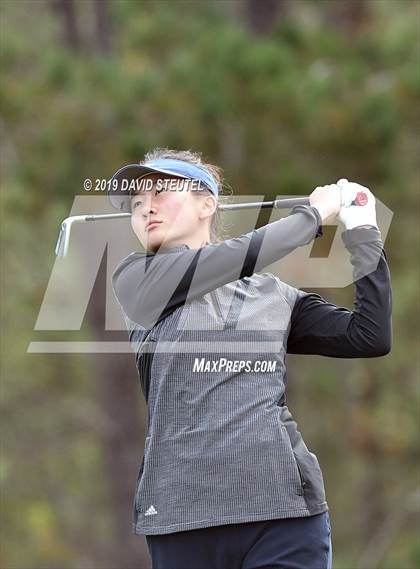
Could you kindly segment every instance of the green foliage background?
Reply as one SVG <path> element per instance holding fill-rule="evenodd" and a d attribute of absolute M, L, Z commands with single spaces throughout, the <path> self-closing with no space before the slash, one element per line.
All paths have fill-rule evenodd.
<path fill-rule="evenodd" d="M 53 249 L 60 221 L 67 216 L 75 194 L 81 193 L 83 178 L 105 178 L 125 162 L 138 161 L 147 150 L 156 146 L 194 149 L 224 168 L 226 177 L 237 194 L 308 194 L 313 188 L 345 177 L 368 186 L 395 214 L 385 245 L 391 270 L 394 296 L 392 353 L 381 359 L 345 361 L 310 356 L 288 358 L 289 405 L 309 446 L 315 451 L 323 468 L 333 528 L 334 568 L 406 569 L 420 566 L 418 462 L 419 440 L 418 316 L 419 112 L 419 3 L 410 0 L 366 2 L 366 21 L 358 29 L 334 26 L 326 17 L 335 2 L 293 2 L 267 35 L 255 35 L 236 13 L 232 2 L 136 2 L 125 0 L 110 2 L 111 48 L 106 53 L 97 48 L 93 32 L 93 10 L 91 1 L 75 3 L 83 42 L 79 50 L 70 49 L 60 37 L 62 24 L 48 2 L 1 0 L 2 259 L 2 409 L 3 422 L 0 473 L 2 486 L 1 567 L 7 568 L 148 567 L 143 540 L 130 535 L 130 556 L 116 535 L 131 534 L 130 502 L 125 503 L 126 517 L 117 519 L 104 457 L 111 439 L 104 435 L 109 419 L 98 396 L 98 356 L 26 354 L 29 341 L 42 338 L 33 329 L 54 261 Z M 121 486 L 134 485 L 142 449 L 142 424 L 145 419 L 135 367 L 131 367 L 133 392 L 138 399 L 139 423 L 132 425 L 132 479 L 120 479 Z M 325 298 L 352 307 L 353 289 L 321 291 Z"/>

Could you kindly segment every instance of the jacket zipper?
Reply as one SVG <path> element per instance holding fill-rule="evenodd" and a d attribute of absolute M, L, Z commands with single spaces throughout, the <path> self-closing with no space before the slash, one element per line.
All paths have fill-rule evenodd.
<path fill-rule="evenodd" d="M 214 290 L 210 291 L 210 295 L 213 300 L 217 316 L 220 321 L 220 322 L 224 324 L 223 318 L 224 318 L 221 308 L 216 291 Z"/>
<path fill-rule="evenodd" d="M 140 511 L 140 490 L 141 482 L 144 470 L 145 460 L 148 448 L 148 446 L 150 442 L 150 436 L 146 436 L 144 447 L 144 451 L 139 473 L 137 480 L 137 484 L 135 496 L 135 509 L 138 514 Z"/>
<path fill-rule="evenodd" d="M 142 373 L 141 383 L 147 403 L 151 381 L 150 374 L 151 365 L 153 358 L 153 352 L 143 352 L 143 364 L 141 368 L 141 375 Z M 141 482 L 144 470 L 145 459 L 149 441 L 150 443 L 150 435 L 148 435 L 145 440 L 144 451 L 140 468 L 137 480 L 136 488 L 134 505 L 136 517 L 136 524 L 138 514 L 140 511 L 140 490 Z M 148 416 L 148 430 L 150 426 L 150 420 Z M 152 337 L 149 341 L 150 343 L 155 341 Z M 149 414 L 149 408 L 147 405 L 148 412 Z"/>
<path fill-rule="evenodd" d="M 140 359 L 141 363 L 140 370 L 140 379 L 141 385 L 146 401 L 148 401 L 148 397 L 150 386 L 150 382 L 151 380 L 150 375 L 150 371 L 154 354 L 154 350 L 152 351 L 144 351 Z M 147 346 L 149 347 L 157 341 L 153 338 L 149 338 L 151 339 L 146 341 Z"/>
<path fill-rule="evenodd" d="M 135 512 L 138 513 L 139 509 L 139 500 L 140 488 L 140 484 L 144 469 L 144 456 L 143 454 L 142 460 L 137 479 L 135 497 Z"/>

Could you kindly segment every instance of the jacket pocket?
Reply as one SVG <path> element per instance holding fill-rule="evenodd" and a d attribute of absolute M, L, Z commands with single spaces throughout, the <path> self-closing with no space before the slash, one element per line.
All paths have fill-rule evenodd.
<path fill-rule="evenodd" d="M 299 468 L 301 479 L 304 484 L 302 488 L 304 491 L 304 496 L 308 509 L 315 512 L 326 505 L 326 499 L 324 483 L 321 469 L 316 455 L 308 449 L 300 433 L 297 428 L 297 425 L 286 406 L 281 406 L 281 421 L 288 434 L 297 467 Z"/>
<path fill-rule="evenodd" d="M 288 432 L 285 426 L 279 416 L 278 419 L 280 425 L 280 429 L 282 436 L 286 443 L 288 449 L 290 453 L 291 460 L 293 464 L 296 475 L 296 479 L 299 481 L 297 495 L 303 495 L 304 493 L 305 480 L 301 469 L 294 452 Z"/>
<path fill-rule="evenodd" d="M 293 450 L 293 453 L 295 460 L 296 465 L 298 470 L 301 483 L 302 490 L 304 491 L 304 489 L 306 485 L 306 481 L 304 476 L 302 470 L 301 466 L 295 452 Z"/>
<path fill-rule="evenodd" d="M 316 508 L 325 504 L 326 500 L 324 483 L 321 469 L 317 458 L 315 454 L 304 448 L 299 448 L 294 451 L 295 459 L 301 474 L 302 482 L 302 486 L 304 490 L 305 500 L 309 508 Z"/>

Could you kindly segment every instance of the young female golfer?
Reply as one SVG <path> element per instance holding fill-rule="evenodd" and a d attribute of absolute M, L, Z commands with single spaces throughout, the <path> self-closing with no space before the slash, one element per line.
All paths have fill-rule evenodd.
<path fill-rule="evenodd" d="M 130 208 L 132 228 L 146 251 L 129 254 L 113 272 L 113 288 L 125 317 L 148 409 L 148 432 L 134 500 L 134 533 L 145 534 L 154 569 L 254 569 L 261 568 L 326 569 L 332 566 L 331 531 L 322 475 L 316 455 L 308 449 L 285 402 L 285 353 L 315 354 L 345 358 L 382 356 L 391 350 L 391 293 L 390 276 L 376 220 L 374 197 L 368 189 L 347 181 L 316 188 L 310 195 L 310 206 L 295 206 L 287 217 L 232 239 L 218 242 L 215 235 L 221 178 L 219 168 L 202 162 L 199 154 L 163 150 L 147 154 L 143 163 L 122 168 L 115 175 L 122 191 L 109 194 L 112 202 L 118 209 Z M 320 235 L 322 222 L 337 215 L 346 228 L 341 237 L 351 254 L 355 280 L 355 311 L 336 306 L 316 294 L 302 292 L 262 269 Z M 341 192 L 349 204 L 362 188 L 369 200 L 365 206 L 341 207 Z M 123 180 L 137 183 L 131 195 L 123 191 Z"/>

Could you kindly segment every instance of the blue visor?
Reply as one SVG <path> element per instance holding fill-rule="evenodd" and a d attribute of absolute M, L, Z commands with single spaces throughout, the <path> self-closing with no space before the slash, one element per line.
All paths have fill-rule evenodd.
<path fill-rule="evenodd" d="M 201 187 L 203 184 L 213 193 L 214 197 L 218 197 L 218 186 L 214 177 L 205 170 L 198 166 L 184 161 L 173 159 L 158 159 L 141 164 L 129 164 L 119 169 L 112 177 L 108 185 L 108 194 L 111 204 L 117 209 L 121 211 L 130 211 L 130 182 L 151 173 L 160 173 L 187 179 L 199 180 Z"/>

